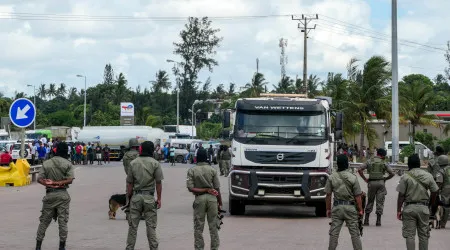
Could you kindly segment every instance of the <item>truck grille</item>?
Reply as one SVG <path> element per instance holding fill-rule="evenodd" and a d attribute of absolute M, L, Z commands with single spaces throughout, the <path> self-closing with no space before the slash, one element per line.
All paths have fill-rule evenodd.
<path fill-rule="evenodd" d="M 250 161 L 255 163 L 268 164 L 305 164 L 314 161 L 316 157 L 316 152 L 281 152 L 259 151 L 245 151 L 245 158 Z"/>
<path fill-rule="evenodd" d="M 258 179 L 258 183 L 275 183 L 279 184 L 284 183 L 289 183 L 296 184 L 296 183 L 300 184 L 302 181 L 302 176 L 262 176 L 261 175 L 257 176 Z"/>

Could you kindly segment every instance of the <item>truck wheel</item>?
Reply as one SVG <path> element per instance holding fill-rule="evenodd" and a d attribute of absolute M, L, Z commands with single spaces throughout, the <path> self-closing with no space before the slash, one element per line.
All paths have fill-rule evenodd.
<path fill-rule="evenodd" d="M 243 201 L 236 200 L 229 198 L 229 211 L 231 215 L 244 215 L 245 213 L 245 203 L 241 202 Z"/>
<path fill-rule="evenodd" d="M 178 163 L 182 163 L 184 159 L 185 158 L 181 155 L 178 155 L 176 158 L 176 162 Z"/>
<path fill-rule="evenodd" d="M 326 217 L 326 204 L 324 203 L 320 203 L 315 206 L 315 215 L 318 217 Z"/>

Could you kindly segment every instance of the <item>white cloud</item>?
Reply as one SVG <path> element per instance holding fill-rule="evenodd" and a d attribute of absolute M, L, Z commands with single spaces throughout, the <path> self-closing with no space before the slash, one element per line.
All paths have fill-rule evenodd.
<path fill-rule="evenodd" d="M 317 74 L 324 78 L 329 71 L 345 73 L 345 67 L 350 58 L 357 57 L 363 62 L 375 54 L 384 56 L 390 60 L 390 20 L 380 20 L 387 26 L 374 32 L 357 27 L 373 28 L 386 13 L 390 13 L 390 1 L 378 0 L 376 11 L 366 0 L 303 0 L 299 1 L 277 0 L 182 0 L 128 1 L 126 5 L 120 0 L 64 0 L 20 1 L 4 0 L 0 6 L 0 13 L 48 13 L 66 15 L 78 15 L 79 20 L 63 20 L 55 21 L 55 17 L 39 20 L 0 19 L 0 45 L 3 51 L 0 66 L 1 83 L 6 85 L 5 94 L 12 95 L 14 91 L 29 91 L 26 87 L 27 83 L 65 82 L 68 86 L 78 86 L 80 81 L 73 76 L 77 74 L 87 74 L 89 86 L 101 82 L 105 63 L 111 63 L 116 73 L 124 72 L 131 87 L 146 84 L 153 79 L 156 71 L 161 69 L 170 72 L 172 66 L 166 59 L 180 60 L 173 52 L 173 42 L 179 41 L 179 33 L 187 20 L 156 21 L 152 20 L 134 21 L 117 20 L 119 16 L 150 17 L 181 17 L 206 15 L 212 17 L 319 13 L 319 20 L 312 21 L 311 25 L 317 24 L 317 29 L 310 31 L 308 43 L 308 74 Z M 250 81 L 256 69 L 256 58 L 260 59 L 259 70 L 273 86 L 280 79 L 280 49 L 277 43 L 281 37 L 289 40 L 285 53 L 288 57 L 287 74 L 293 78 L 297 75 L 302 78 L 303 62 L 303 34 L 297 28 L 297 22 L 287 17 L 213 19 L 212 26 L 221 30 L 219 35 L 225 37 L 215 57 L 219 63 L 212 74 L 206 70 L 201 72 L 199 80 L 205 80 L 210 75 L 213 85 L 234 81 L 239 87 Z M 444 46 L 450 26 L 446 25 L 450 20 L 446 12 L 450 7 L 450 1 L 426 1 L 407 0 L 399 2 L 399 13 L 404 13 L 399 19 L 399 38 Z M 446 65 L 442 52 L 431 52 L 410 43 L 406 46 L 399 43 L 399 64 L 400 76 L 411 73 L 423 73 L 433 78 Z M 115 20 L 105 21 L 89 20 L 99 16 L 116 16 Z M 386 41 L 373 38 L 380 37 Z"/>

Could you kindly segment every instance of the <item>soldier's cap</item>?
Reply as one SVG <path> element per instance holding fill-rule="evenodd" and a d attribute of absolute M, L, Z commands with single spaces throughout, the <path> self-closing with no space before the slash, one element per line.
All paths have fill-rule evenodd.
<path fill-rule="evenodd" d="M 440 146 L 436 146 L 435 153 L 442 154 L 446 153 L 445 152 L 444 149 Z"/>
<path fill-rule="evenodd" d="M 348 157 L 345 155 L 341 154 L 337 156 L 337 162 L 336 160 L 338 167 L 338 169 L 343 170 L 348 169 L 349 165 Z"/>
<path fill-rule="evenodd" d="M 151 141 L 144 141 L 141 146 L 142 150 L 140 155 L 143 156 L 153 156 L 154 148 L 154 143 Z"/>
<path fill-rule="evenodd" d="M 381 148 L 377 149 L 377 154 L 380 156 L 385 157 L 387 154 L 386 150 L 384 148 Z"/>
<path fill-rule="evenodd" d="M 138 147 L 140 146 L 138 140 L 135 138 L 130 138 L 129 141 L 129 148 L 134 147 Z"/>
<path fill-rule="evenodd" d="M 416 154 L 412 154 L 412 155 L 408 157 L 408 165 L 409 169 L 416 168 L 420 168 L 420 159 L 418 155 Z"/>
<path fill-rule="evenodd" d="M 447 166 L 449 164 L 449 160 L 447 155 L 440 155 L 437 159 L 437 164 L 440 166 Z"/>
<path fill-rule="evenodd" d="M 207 153 L 206 149 L 202 148 L 200 148 L 199 150 L 198 148 L 197 155 L 197 162 L 207 162 L 208 156 L 207 158 Z"/>

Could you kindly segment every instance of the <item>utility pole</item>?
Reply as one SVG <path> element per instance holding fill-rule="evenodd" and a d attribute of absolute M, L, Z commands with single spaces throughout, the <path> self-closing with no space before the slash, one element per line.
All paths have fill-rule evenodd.
<path fill-rule="evenodd" d="M 256 62 L 256 72 L 259 73 L 259 60 L 257 57 Z"/>
<path fill-rule="evenodd" d="M 303 78 L 303 82 L 305 89 L 305 94 L 308 94 L 307 75 L 307 41 L 308 35 L 310 31 L 311 30 L 316 28 L 315 24 L 313 28 L 308 27 L 308 24 L 312 21 L 310 20 L 314 20 L 318 19 L 318 14 L 312 15 L 306 15 L 302 14 L 301 18 L 294 18 L 294 15 L 292 15 L 292 20 L 296 20 L 299 21 L 298 27 L 304 34 L 304 61 Z"/>
<path fill-rule="evenodd" d="M 392 0 L 392 163 L 398 162 L 399 158 L 399 111 L 398 88 L 398 55 L 397 32 L 397 0 Z"/>

